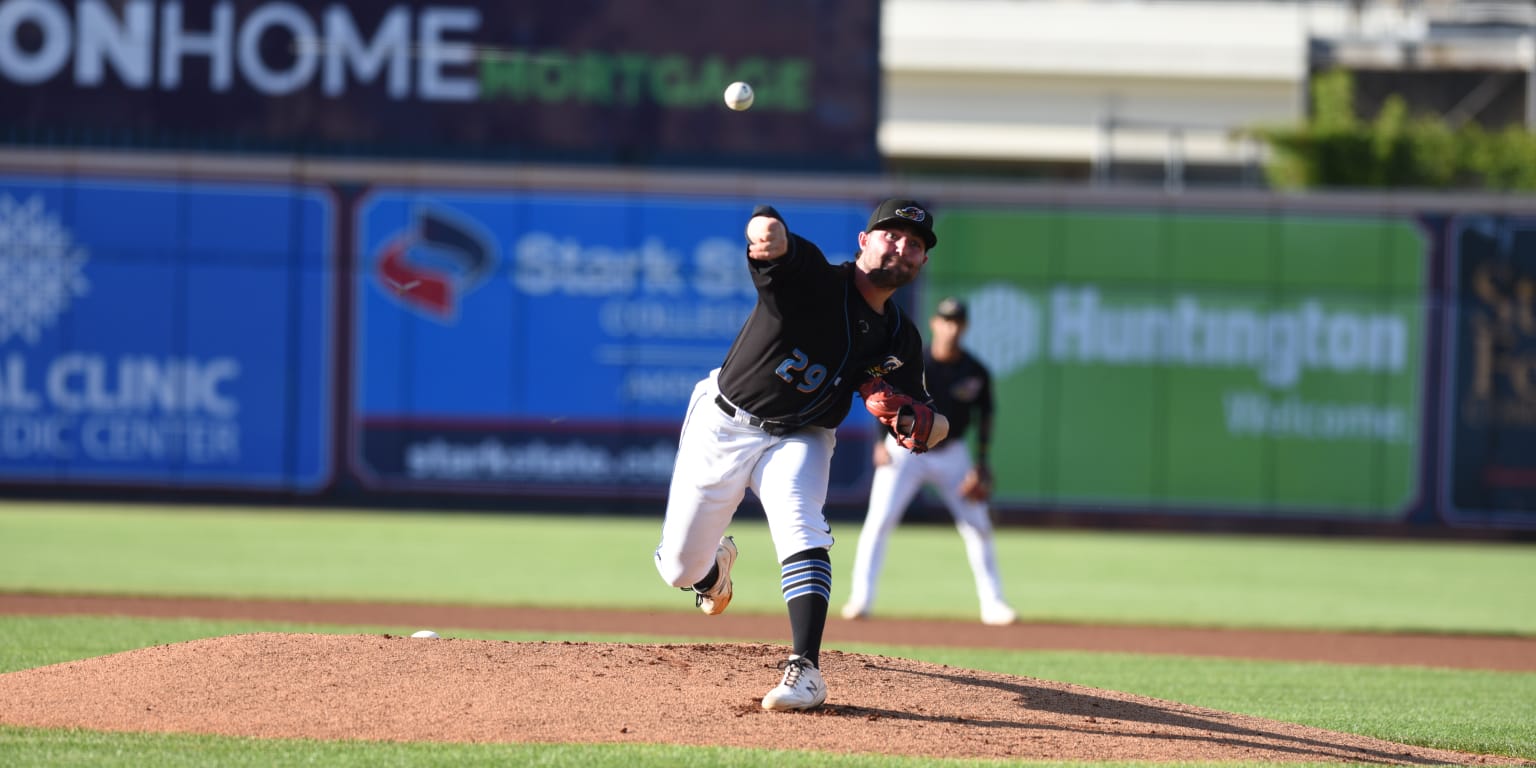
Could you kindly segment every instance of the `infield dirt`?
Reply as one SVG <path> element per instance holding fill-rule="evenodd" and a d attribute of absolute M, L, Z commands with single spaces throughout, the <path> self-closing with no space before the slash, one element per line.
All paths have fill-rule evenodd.
<path fill-rule="evenodd" d="M 442 607 L 242 603 L 0 595 L 0 613 L 253 616 L 299 620 L 293 613 L 324 611 L 330 623 L 391 624 L 406 618 L 400 634 L 356 635 L 257 633 L 175 643 L 0 675 L 0 723 L 120 731 L 207 733 L 238 736 L 405 741 L 662 743 L 947 757 L 1092 760 L 1341 762 L 1405 765 L 1531 765 L 1526 761 L 1429 749 L 1071 684 L 835 650 L 823 651 L 822 667 L 831 693 L 826 707 L 805 713 L 763 712 L 758 700 L 776 682 L 787 647 L 753 642 L 640 644 L 406 638 L 413 629 L 482 626 L 504 609 L 465 609 L 455 624 Z M 830 648 L 863 631 L 910 643 L 1031 647 L 1029 625 L 998 629 L 944 622 L 834 622 L 827 633 Z M 1470 651 L 1439 650 L 1450 659 L 1468 659 L 1493 647 L 1532 662 L 1533 640 L 1492 638 L 1438 638 L 1442 643 L 1471 642 Z M 604 625 L 612 615 L 523 610 L 517 629 L 532 629 L 529 622 Z M 620 614 L 630 633 L 661 632 L 636 618 L 651 615 L 677 634 L 693 624 L 675 614 Z M 911 632 L 928 624 L 949 626 L 952 643 L 935 643 Z M 1201 636 L 1162 638 L 1148 629 L 1154 648 L 1174 646 Z M 1315 636 L 1315 648 L 1332 647 L 1322 638 L 1337 637 L 1344 649 L 1364 636 Z M 708 620 L 727 636 L 744 625 Z M 777 618 L 767 636 L 785 631 Z M 1079 627 L 1086 638 L 1099 630 Z"/>

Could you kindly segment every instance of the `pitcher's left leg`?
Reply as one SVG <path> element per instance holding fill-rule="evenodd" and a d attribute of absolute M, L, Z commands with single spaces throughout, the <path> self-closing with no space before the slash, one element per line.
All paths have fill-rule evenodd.
<path fill-rule="evenodd" d="M 762 706 L 767 709 L 809 709 L 823 704 L 827 693 L 818 663 L 830 597 L 831 583 L 830 548 L 834 541 L 823 511 L 830 475 L 830 462 L 836 439 L 831 429 L 807 428 L 788 436 L 765 453 L 754 474 L 752 486 L 762 504 L 781 566 L 781 585 L 791 625 L 793 652 L 786 662 L 782 681 L 763 698 Z"/>

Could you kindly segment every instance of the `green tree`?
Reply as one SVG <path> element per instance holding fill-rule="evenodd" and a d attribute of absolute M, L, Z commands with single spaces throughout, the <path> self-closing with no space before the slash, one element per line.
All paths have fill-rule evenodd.
<path fill-rule="evenodd" d="M 1515 125 L 1492 134 L 1474 123 L 1456 127 L 1436 115 L 1410 115 L 1405 101 L 1398 94 L 1390 96 L 1370 122 L 1362 121 L 1353 110 L 1353 78 L 1343 69 L 1317 75 L 1312 84 L 1313 114 L 1307 123 L 1294 128 L 1262 127 L 1253 132 L 1273 149 L 1265 171 L 1272 186 L 1284 189 L 1333 188 L 1408 188 L 1536 191 L 1536 136 Z"/>

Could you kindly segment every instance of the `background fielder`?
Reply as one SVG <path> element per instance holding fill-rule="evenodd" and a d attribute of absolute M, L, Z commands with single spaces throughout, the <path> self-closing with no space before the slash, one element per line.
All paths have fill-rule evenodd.
<path fill-rule="evenodd" d="M 781 681 L 761 701 L 765 709 L 807 709 L 821 705 L 828 695 L 818 662 L 830 596 L 832 534 L 823 512 L 837 427 L 848 414 L 856 390 L 869 411 L 894 432 L 898 450 L 923 451 L 945 439 L 947 420 L 933 412 L 923 382 L 922 337 L 917 327 L 890 297 L 917 276 L 937 241 L 929 212 L 913 200 L 887 200 L 873 211 L 853 262 L 832 266 L 816 245 L 790 232 L 777 210 L 761 205 L 747 224 L 747 264 L 758 293 L 757 302 L 720 367 L 696 384 L 683 425 L 655 565 L 666 583 L 694 591 L 697 607 L 710 616 L 724 611 L 734 594 L 731 574 L 738 548 L 725 531 L 749 487 L 761 502 L 781 567 L 780 582 L 790 621 L 793 644 Z"/>
<path fill-rule="evenodd" d="M 920 455 L 893 449 L 887 441 L 877 441 L 874 450 L 875 470 L 866 518 L 860 534 L 853 571 L 850 597 L 841 614 L 848 619 L 866 618 L 873 605 L 888 538 L 923 485 L 932 486 L 952 515 L 963 540 L 979 597 L 982 622 L 993 626 L 1015 623 L 1017 614 L 1004 598 L 997 566 L 989 506 L 993 478 L 988 461 L 993 421 L 993 396 L 991 376 L 987 368 L 959 344 L 969 321 L 966 305 L 956 297 L 942 299 L 930 321 L 931 344 L 925 356 L 926 379 L 937 410 L 949 418 L 949 439 L 941 446 Z M 976 457 L 973 463 L 964 436 L 974 421 Z"/>

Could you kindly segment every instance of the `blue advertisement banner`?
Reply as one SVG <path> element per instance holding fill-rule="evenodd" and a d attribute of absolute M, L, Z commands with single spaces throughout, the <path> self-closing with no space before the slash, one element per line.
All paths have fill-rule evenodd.
<path fill-rule="evenodd" d="M 258 184 L 127 181 L 71 176 L 67 177 L 0 177 L 0 481 L 27 483 L 97 483 L 121 486 L 318 491 L 332 474 L 329 430 L 333 348 L 332 200 L 322 188 Z"/>
<path fill-rule="evenodd" d="M 1453 218 L 1449 235 L 1448 283 L 1454 303 L 1449 317 L 1447 381 L 1447 488 L 1449 497 L 1444 514 L 1453 522 L 1536 525 L 1536 219 L 1475 216 Z"/>
<path fill-rule="evenodd" d="M 354 281 L 356 390 L 352 397 L 356 471 L 369 485 L 535 491 L 580 496 L 665 494 L 681 422 L 694 385 L 721 362 L 756 299 L 745 260 L 744 226 L 755 203 L 774 202 L 792 229 L 821 244 L 833 261 L 852 258 L 871 203 L 786 202 L 739 199 L 473 192 L 380 188 L 360 201 L 357 222 L 358 269 Z M 867 451 L 833 483 L 851 490 L 861 484 Z"/>
<path fill-rule="evenodd" d="M 589 162 L 626 165 L 686 165 L 858 170 L 878 169 L 879 0 L 673 1 L 571 0 L 339 3 L 317 0 L 224 0 L 207 3 L 77 0 L 0 0 L 0 138 L 9 143 L 280 151 L 327 154 Z M 722 95 L 733 80 L 751 83 L 757 97 L 749 112 L 728 110 Z"/>

